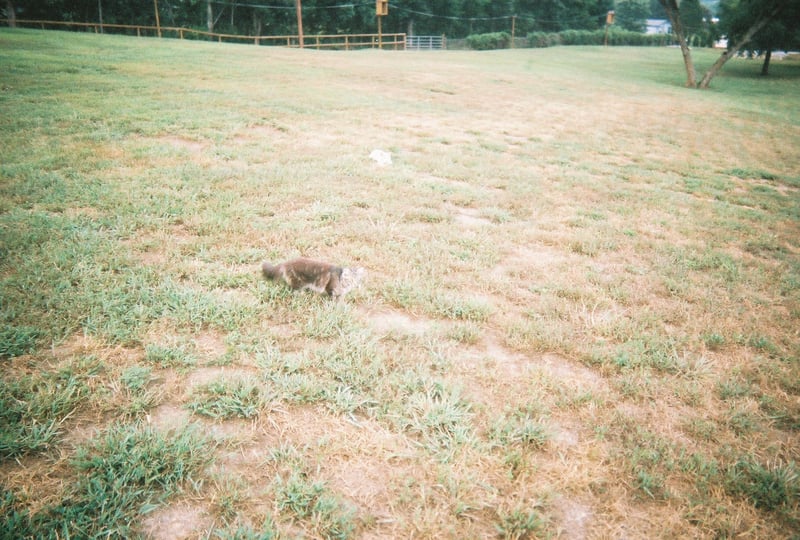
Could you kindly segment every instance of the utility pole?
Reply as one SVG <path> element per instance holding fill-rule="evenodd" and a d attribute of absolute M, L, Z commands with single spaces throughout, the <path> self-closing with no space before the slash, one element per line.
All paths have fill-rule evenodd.
<path fill-rule="evenodd" d="M 301 0 L 295 0 L 296 5 L 297 23 L 298 31 L 299 47 L 302 49 L 304 46 L 304 40 L 302 20 L 302 9 Z"/>
<path fill-rule="evenodd" d="M 388 14 L 388 0 L 376 0 L 376 13 L 378 33 L 378 43 L 379 49 L 382 49 L 382 18 Z"/>

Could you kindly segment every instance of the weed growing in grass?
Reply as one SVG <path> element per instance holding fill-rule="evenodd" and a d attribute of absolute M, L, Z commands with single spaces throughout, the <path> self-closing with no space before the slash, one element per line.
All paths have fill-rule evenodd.
<path fill-rule="evenodd" d="M 195 365 L 197 361 L 188 343 L 175 341 L 174 343 L 160 344 L 147 344 L 145 347 L 145 360 L 155 364 L 162 368 L 173 367 L 190 367 Z"/>
<path fill-rule="evenodd" d="M 254 528 L 250 525 L 245 525 L 239 524 L 225 528 L 215 529 L 212 533 L 214 538 L 221 540 L 277 540 L 280 536 L 271 520 L 268 519 L 260 528 Z"/>
<path fill-rule="evenodd" d="M 275 364 L 265 367 L 262 372 L 263 379 L 277 399 L 290 403 L 314 403 L 325 399 L 330 391 L 317 376 L 305 372 L 309 367 L 309 359 L 302 355 L 289 355 L 281 365 Z"/>
<path fill-rule="evenodd" d="M 529 538 L 536 538 L 544 534 L 546 529 L 544 521 L 536 511 L 522 508 L 517 508 L 509 512 L 501 514 L 499 521 L 496 526 L 497 533 L 503 538 L 509 540 L 521 540 Z"/>
<path fill-rule="evenodd" d="M 10 358 L 22 355 L 32 351 L 37 347 L 39 338 L 42 336 L 42 332 L 39 328 L 32 326 L 16 326 L 7 324 L 3 324 L 0 328 L 0 359 L 5 358 Z"/>
<path fill-rule="evenodd" d="M 739 460 L 727 469 L 726 487 L 729 492 L 736 495 L 744 495 L 758 508 L 773 511 L 790 509 L 797 504 L 800 493 L 800 480 L 795 462 L 784 463 L 762 464 L 748 457 Z"/>
<path fill-rule="evenodd" d="M 89 394 L 88 387 L 80 375 L 66 372 L 23 377 L 16 380 L 0 379 L 0 439 L 0 458 L 6 458 L 32 452 L 39 452 L 49 449 L 59 436 L 62 423 L 80 404 Z"/>
<path fill-rule="evenodd" d="M 135 533 L 142 514 L 158 505 L 167 497 L 182 490 L 185 483 L 190 482 L 210 459 L 210 444 L 191 427 L 168 433 L 160 433 L 147 426 L 119 424 L 112 427 L 95 440 L 79 448 L 72 463 L 77 477 L 75 482 L 68 485 L 59 504 L 44 508 L 33 516 L 12 506 L 12 518 L 22 522 L 21 531 L 29 531 L 31 536 L 41 538 L 95 538 L 112 536 L 129 537 Z"/>
<path fill-rule="evenodd" d="M 415 378 L 402 383 L 401 394 L 393 404 L 389 417 L 402 430 L 420 438 L 423 445 L 431 452 L 439 454 L 445 459 L 461 445 L 474 442 L 474 429 L 472 423 L 472 405 L 461 398 L 460 392 L 443 382 L 425 378 L 418 378 L 413 374 L 403 374 Z"/>
<path fill-rule="evenodd" d="M 339 539 L 343 540 L 352 537 L 356 528 L 354 510 L 343 502 L 321 482 L 311 482 L 302 474 L 295 472 L 284 478 L 277 478 L 275 484 L 276 503 L 279 510 L 301 520 L 310 520 L 318 534 L 326 538 Z"/>
<path fill-rule="evenodd" d="M 146 413 L 152 408 L 158 405 L 163 398 L 164 392 L 163 388 L 159 387 L 152 389 L 148 388 L 149 384 L 153 379 L 151 367 L 145 366 L 140 366 L 134 365 L 125 370 L 121 375 L 120 380 L 124 387 L 124 392 L 129 400 L 121 406 L 123 414 L 129 417 L 136 417 Z"/>
<path fill-rule="evenodd" d="M 467 322 L 454 325 L 448 330 L 447 335 L 449 338 L 465 345 L 473 345 L 479 342 L 481 337 L 481 328 L 475 323 L 471 322 Z"/>
<path fill-rule="evenodd" d="M 134 365 L 126 369 L 121 376 L 122 383 L 130 390 L 135 392 L 143 390 L 152 379 L 152 372 L 151 367 Z"/>
<path fill-rule="evenodd" d="M 304 335 L 313 339 L 326 339 L 348 335 L 357 329 L 356 324 L 352 309 L 348 305 L 341 303 L 324 301 L 315 304 L 311 309 L 311 312 L 304 326 Z"/>
<path fill-rule="evenodd" d="M 504 414 L 494 422 L 489 434 L 490 440 L 502 448 L 513 446 L 540 448 L 550 439 L 547 429 L 539 420 L 533 419 L 527 411 L 519 410 L 509 414 Z"/>
<path fill-rule="evenodd" d="M 432 314 L 443 316 L 450 319 L 461 320 L 473 322 L 482 322 L 487 320 L 491 313 L 491 307 L 485 302 L 481 300 L 467 298 L 463 298 L 453 295 L 439 293 L 432 298 Z"/>
<path fill-rule="evenodd" d="M 246 418 L 254 417 L 267 407 L 271 401 L 271 396 L 266 395 L 261 385 L 255 382 L 241 379 L 237 380 L 220 379 L 199 387 L 193 391 L 193 395 L 187 406 L 192 412 L 216 419 L 226 419 L 235 417 Z"/>

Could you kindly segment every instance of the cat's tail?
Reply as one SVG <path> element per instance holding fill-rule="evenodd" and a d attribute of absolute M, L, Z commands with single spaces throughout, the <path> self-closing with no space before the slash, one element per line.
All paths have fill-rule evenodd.
<path fill-rule="evenodd" d="M 278 273 L 278 266 L 273 265 L 266 261 L 262 262 L 262 272 L 264 276 L 268 279 L 273 280 L 277 277 Z"/>

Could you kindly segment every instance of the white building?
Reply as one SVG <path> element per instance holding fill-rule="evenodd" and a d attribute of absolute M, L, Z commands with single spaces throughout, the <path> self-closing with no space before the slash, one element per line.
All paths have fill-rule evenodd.
<path fill-rule="evenodd" d="M 665 19 L 646 19 L 646 29 L 645 33 L 653 35 L 656 34 L 667 34 L 671 33 L 671 25 L 669 21 Z"/>

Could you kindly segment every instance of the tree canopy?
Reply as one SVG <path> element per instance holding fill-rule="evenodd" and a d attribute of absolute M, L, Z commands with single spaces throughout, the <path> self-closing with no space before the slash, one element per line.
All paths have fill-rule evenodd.
<path fill-rule="evenodd" d="M 642 29 L 644 20 L 653 14 L 652 0 L 392 0 L 389 5 L 389 14 L 383 20 L 383 31 L 436 35 L 443 34 L 455 38 L 486 32 L 510 31 L 513 25 L 517 35 L 522 36 L 535 31 L 555 32 L 569 29 L 594 30 L 604 27 L 606 13 L 617 8 L 628 12 L 626 26 Z M 206 30 L 211 27 L 220 32 L 244 35 L 283 35 L 296 33 L 295 0 L 157 0 L 160 24 Z M 26 19 L 80 22 L 102 22 L 110 24 L 155 25 L 154 0 L 5 0 L 15 7 L 17 18 Z M 306 34 L 366 33 L 375 32 L 375 2 L 371 0 L 302 0 L 304 30 Z"/>
<path fill-rule="evenodd" d="M 707 88 L 712 80 L 727 61 L 746 47 L 761 44 L 770 51 L 772 47 L 798 43 L 797 35 L 800 24 L 800 0 L 723 0 L 721 7 L 721 16 L 720 26 L 728 40 L 727 49 L 705 74 L 698 83 L 695 69 L 687 39 L 692 18 L 692 9 L 698 0 L 659 0 L 670 20 L 683 55 L 687 74 L 687 86 L 694 87 Z"/>

